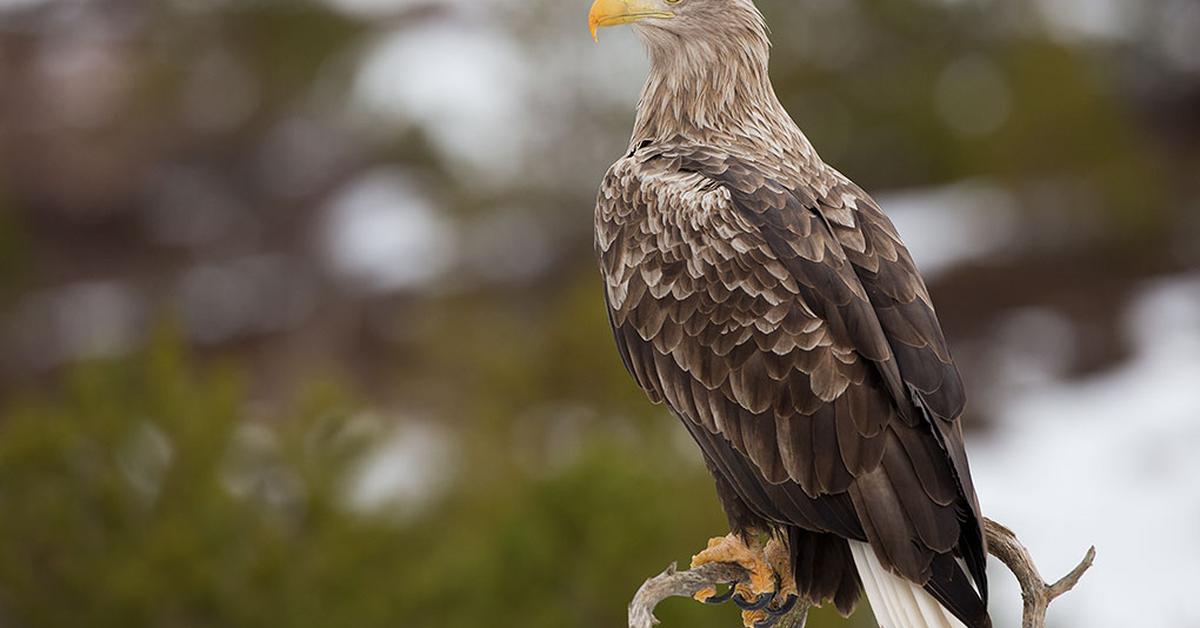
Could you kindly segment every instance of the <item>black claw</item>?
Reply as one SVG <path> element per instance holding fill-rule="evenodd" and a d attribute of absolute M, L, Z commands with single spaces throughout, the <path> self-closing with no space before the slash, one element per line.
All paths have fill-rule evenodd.
<path fill-rule="evenodd" d="M 705 604 L 719 605 L 729 601 L 733 596 L 735 592 L 736 583 L 729 583 L 729 589 L 726 593 L 718 595 L 714 595 L 704 600 Z"/>
<path fill-rule="evenodd" d="M 789 594 L 785 602 L 777 608 L 767 607 L 766 610 L 769 616 L 779 618 L 791 612 L 798 602 L 798 596 L 795 594 Z"/>
<path fill-rule="evenodd" d="M 798 601 L 797 595 L 790 593 L 787 599 L 779 608 L 773 608 L 769 606 L 765 609 L 767 617 L 754 623 L 754 628 L 772 628 L 795 607 Z"/>
<path fill-rule="evenodd" d="M 767 608 L 775 596 L 775 592 L 768 592 L 760 595 L 752 602 L 747 602 L 737 595 L 733 596 L 732 601 L 741 609 L 745 611 L 758 611 Z"/>

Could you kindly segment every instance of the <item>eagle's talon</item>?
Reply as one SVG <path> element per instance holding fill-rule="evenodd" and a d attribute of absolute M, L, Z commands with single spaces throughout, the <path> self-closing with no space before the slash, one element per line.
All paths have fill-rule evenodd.
<path fill-rule="evenodd" d="M 727 602 L 732 599 L 735 593 L 737 583 L 729 583 L 729 590 L 723 594 L 714 594 L 701 600 L 703 603 L 713 605 L 719 605 Z"/>
<path fill-rule="evenodd" d="M 740 595 L 733 595 L 732 600 L 741 610 L 753 612 L 767 609 L 770 604 L 773 600 L 775 596 L 774 590 L 760 594 L 753 602 L 748 602 Z"/>
<path fill-rule="evenodd" d="M 782 618 L 792 611 L 798 602 L 798 596 L 795 594 L 788 594 L 786 600 L 778 607 L 773 607 L 770 605 L 756 611 L 750 611 L 743 614 L 745 625 L 751 628 L 772 628 L 782 620 Z"/>
<path fill-rule="evenodd" d="M 795 594 L 789 594 L 783 604 L 776 608 L 769 606 L 765 609 L 768 615 L 774 618 L 780 618 L 791 612 L 798 602 L 798 596 Z"/>
<path fill-rule="evenodd" d="M 715 587 L 710 586 L 696 592 L 694 598 L 705 603 L 716 604 L 731 600 L 742 611 L 743 625 L 747 628 L 753 628 L 761 621 L 771 621 L 767 626 L 775 624 L 768 612 L 770 605 L 777 598 L 781 601 L 795 593 L 796 589 L 790 575 L 787 553 L 776 551 L 780 556 L 768 555 L 767 548 L 761 541 L 757 542 L 751 537 L 744 537 L 738 534 L 731 534 L 724 537 L 711 539 L 706 549 L 693 557 L 691 565 L 693 569 L 709 563 L 727 563 L 740 565 L 746 572 L 744 579 L 731 584 L 731 589 L 722 595 L 717 595 Z M 789 598 L 788 603 L 795 604 Z"/>

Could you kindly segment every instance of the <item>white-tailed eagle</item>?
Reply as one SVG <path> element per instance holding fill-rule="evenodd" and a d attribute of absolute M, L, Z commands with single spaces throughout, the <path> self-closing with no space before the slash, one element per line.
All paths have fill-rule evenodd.
<path fill-rule="evenodd" d="M 850 613 L 864 589 L 880 625 L 890 628 L 988 627 L 985 538 L 961 436 L 964 390 L 923 280 L 890 220 L 863 190 L 823 161 L 780 103 L 768 76 L 769 43 L 763 18 L 751 0 L 596 0 L 590 15 L 591 28 L 630 23 L 648 50 L 651 70 L 640 100 L 630 150 L 605 174 L 595 213 L 596 243 L 612 327 L 622 360 L 652 401 L 667 404 L 700 446 L 733 532 L 696 556 L 695 562 L 739 561 L 753 576 L 734 593 L 748 626 L 768 626 L 798 597 Z M 710 589 L 702 597 L 725 600 Z"/>

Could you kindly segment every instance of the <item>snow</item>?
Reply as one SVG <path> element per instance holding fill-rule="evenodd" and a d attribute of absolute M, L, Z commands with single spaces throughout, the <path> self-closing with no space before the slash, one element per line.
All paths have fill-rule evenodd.
<path fill-rule="evenodd" d="M 398 129 L 413 123 L 429 134 L 435 146 L 447 156 L 477 174 L 500 177 L 511 174 L 519 162 L 512 155 L 523 147 L 524 130 L 531 125 L 530 113 L 522 101 L 530 65 L 507 35 L 480 23 L 440 23 L 415 32 L 402 29 L 381 38 L 369 51 L 354 84 L 352 102 L 356 110 L 367 117 L 369 127 L 382 123 Z"/>
<path fill-rule="evenodd" d="M 358 469 L 348 491 L 348 498 L 351 505 L 363 511 L 373 511 L 395 506 L 397 514 L 410 516 L 420 512 L 422 506 L 443 493 L 453 469 L 450 438 L 444 429 L 427 422 L 406 421 L 398 423 L 390 435 L 383 435 L 382 445 L 377 446 Z"/>
<path fill-rule="evenodd" d="M 1131 35 L 1136 22 L 1135 17 L 1135 6 L 1120 0 L 1039 0 L 1035 5 L 1051 33 L 1059 40 L 1068 41 L 1079 39 L 1118 39 Z"/>
<path fill-rule="evenodd" d="M 52 0 L 0 0 L 0 11 L 17 11 L 32 8 L 41 5 L 47 4 Z"/>
<path fill-rule="evenodd" d="M 320 232 L 326 234 L 325 247 L 329 261 L 335 271 L 370 291 L 388 292 L 421 287 L 440 276 L 454 259 L 455 235 L 452 223 L 438 212 L 432 202 L 402 173 L 386 169 L 371 172 L 348 185 L 333 201 L 327 211 L 327 227 Z"/>
<path fill-rule="evenodd" d="M 892 220 L 926 280 L 931 281 L 940 274 L 967 262 L 987 260 L 1002 261 L 1006 250 L 1015 244 L 1019 219 L 1012 193 L 1000 186 L 983 180 L 972 180 L 940 187 L 924 188 L 876 195 L 876 199 L 883 210 Z"/>
<path fill-rule="evenodd" d="M 1200 626 L 1200 601 L 1192 590 L 1200 578 L 1200 541 L 1194 533 L 1200 526 L 1200 458 L 1193 450 L 1200 436 L 1200 277 L 1168 279 L 1149 287 L 1128 311 L 1128 331 L 1139 349 L 1135 358 L 1112 371 L 1078 382 L 1047 382 L 1013 391 L 1001 412 L 998 431 L 989 439 L 975 439 L 968 442 L 976 486 L 986 514 L 1013 527 L 1037 559 L 1044 576 L 1054 580 L 1075 565 L 1091 543 L 1098 547 L 1098 562 L 1074 592 L 1054 603 L 1051 618 L 1057 624 L 1099 627 L 1141 625 Z M 1020 606 L 1016 585 L 1005 571 L 995 568 L 993 610 L 999 625 L 1013 625 Z"/>

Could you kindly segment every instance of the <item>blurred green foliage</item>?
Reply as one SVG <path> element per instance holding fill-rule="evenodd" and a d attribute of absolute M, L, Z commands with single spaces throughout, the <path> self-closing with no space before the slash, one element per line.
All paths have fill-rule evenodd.
<path fill-rule="evenodd" d="M 626 602 L 639 582 L 662 569 L 665 556 L 683 559 L 724 526 L 702 467 L 682 458 L 667 429 L 639 444 L 594 430 L 561 466 L 495 474 L 500 456 L 474 448 L 455 462 L 462 480 L 433 502 L 416 509 L 401 503 L 371 509 L 349 505 L 344 489 L 371 450 L 371 437 L 351 427 L 358 405 L 334 385 L 322 384 L 294 404 L 286 421 L 255 417 L 237 375 L 228 368 L 192 368 L 179 343 L 164 335 L 139 357 L 78 367 L 56 391 L 6 403 L 0 418 L 0 603 L 6 618 L 21 626 L 357 626 L 454 627 L 483 626 L 620 626 Z M 665 604 L 661 615 L 674 626 L 735 626 L 735 612 L 681 601 Z"/>

